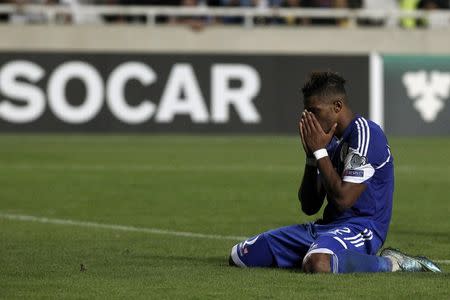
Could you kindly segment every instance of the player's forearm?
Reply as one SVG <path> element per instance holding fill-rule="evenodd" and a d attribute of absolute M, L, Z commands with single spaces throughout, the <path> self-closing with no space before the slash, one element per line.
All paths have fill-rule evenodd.
<path fill-rule="evenodd" d="M 298 197 L 301 204 L 302 210 L 306 215 L 312 215 L 318 212 L 324 201 L 325 193 L 322 188 L 317 178 L 317 168 L 306 165 L 305 168 L 304 174 L 298 193 Z"/>
<path fill-rule="evenodd" d="M 344 185 L 341 178 L 336 171 L 333 166 L 328 156 L 318 160 L 317 163 L 319 169 L 322 177 L 322 182 L 327 194 L 327 198 L 329 201 L 333 201 L 336 206 L 341 210 L 347 209 L 353 205 L 353 199 L 346 194 L 345 190 Z"/>

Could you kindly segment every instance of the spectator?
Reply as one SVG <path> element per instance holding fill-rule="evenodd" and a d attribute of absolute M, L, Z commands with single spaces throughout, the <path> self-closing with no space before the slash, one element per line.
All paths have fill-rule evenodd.
<path fill-rule="evenodd" d="M 55 1 L 47 0 L 16 0 L 14 1 L 10 1 L 11 3 L 16 4 L 16 11 L 9 16 L 9 22 L 16 24 L 40 24 L 44 23 L 48 21 L 46 15 L 42 13 L 30 12 L 25 9 L 24 4 L 51 4 Z"/>
<path fill-rule="evenodd" d="M 258 5 L 260 1 L 258 0 L 222 0 L 222 6 L 235 7 L 240 7 L 238 6 L 245 7 L 253 7 L 258 6 Z"/>
<path fill-rule="evenodd" d="M 292 25 L 307 24 L 307 20 L 304 18 L 295 17 L 291 16 L 287 16 L 289 17 L 284 18 L 284 23 L 288 25 Z M 304 1 L 300 0 L 287 0 L 282 2 L 282 7 L 289 8 L 300 8 L 302 4 Z"/>
<path fill-rule="evenodd" d="M 227 7 L 257 7 L 260 1 L 258 0 L 221 0 L 221 2 L 222 6 Z M 223 23 L 228 24 L 243 24 L 244 22 L 244 18 L 239 16 L 235 16 L 237 17 L 224 17 L 223 19 Z"/>
<path fill-rule="evenodd" d="M 397 0 L 367 0 L 363 1 L 363 8 L 372 10 L 376 11 L 377 10 L 381 11 L 382 10 L 398 10 L 399 6 Z M 381 15 L 379 18 L 363 19 L 358 22 L 360 25 L 375 26 L 380 26 L 385 25 L 391 27 L 396 25 L 396 21 L 395 18 L 391 18 L 385 19 L 385 15 Z"/>
<path fill-rule="evenodd" d="M 0 22 L 8 22 L 9 20 L 9 14 L 7 13 L 0 13 Z M 9 4 L 13 1 L 9 0 L 0 0 L 0 5 L 5 4 Z"/>
<path fill-rule="evenodd" d="M 182 24 L 190 26 L 192 29 L 198 31 L 203 29 L 206 25 L 212 21 L 212 17 L 202 16 L 194 16 L 190 17 L 175 17 L 171 18 L 170 23 L 175 24 Z M 181 6 L 189 7 L 193 7 L 206 4 L 205 2 L 197 0 L 182 0 L 181 2 Z"/>
<path fill-rule="evenodd" d="M 58 16 L 64 23 L 83 24 L 96 24 L 101 23 L 102 20 L 97 15 L 91 14 L 85 14 L 80 12 L 80 5 L 90 5 L 97 4 L 98 1 L 90 0 L 60 0 L 60 4 L 66 5 L 70 7 L 72 11 L 70 15 L 62 15 Z"/>
<path fill-rule="evenodd" d="M 410 12 L 416 10 L 419 2 L 419 0 L 400 0 L 400 9 L 405 12 Z M 401 27 L 406 28 L 412 28 L 416 27 L 416 19 L 412 17 L 405 17 L 400 20 Z"/>
<path fill-rule="evenodd" d="M 207 6 L 215 7 L 219 7 L 222 6 L 222 0 L 207 0 L 206 2 Z"/>
<path fill-rule="evenodd" d="M 119 5 L 124 5 L 137 6 L 141 5 L 166 6 L 177 6 L 181 5 L 181 0 L 103 0 L 106 4 Z M 121 15 L 120 16 L 114 15 L 108 15 L 103 18 L 108 22 L 114 22 L 139 23 L 143 23 L 147 22 L 147 16 L 143 15 L 138 16 L 134 15 L 133 16 Z M 156 16 L 155 23 L 167 23 L 169 19 L 167 16 Z"/>
<path fill-rule="evenodd" d="M 311 8 L 335 8 L 335 7 L 343 4 L 342 1 L 326 0 L 305 0 L 303 4 L 304 7 Z M 337 25 L 339 21 L 333 18 L 312 18 L 307 22 L 314 25 Z"/>
<path fill-rule="evenodd" d="M 282 8 L 302 8 L 302 3 L 306 1 L 304 0 L 270 0 L 268 1 L 268 5 L 273 8 L 281 7 Z M 293 16 L 289 16 L 285 17 L 276 17 L 272 18 L 271 23 L 274 24 L 295 25 L 303 24 L 307 24 L 307 19 Z"/>
<path fill-rule="evenodd" d="M 450 23 L 449 17 L 445 15 L 434 14 L 427 17 L 429 18 L 419 20 L 418 25 L 422 27 L 433 28 L 442 28 L 449 27 Z M 448 9 L 450 4 L 446 1 L 432 0 L 421 0 L 418 4 L 418 9 L 430 11 Z"/>

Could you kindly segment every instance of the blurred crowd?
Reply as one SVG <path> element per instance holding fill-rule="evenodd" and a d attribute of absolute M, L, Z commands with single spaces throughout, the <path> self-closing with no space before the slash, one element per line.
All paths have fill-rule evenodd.
<path fill-rule="evenodd" d="M 72 13 L 65 15 L 64 14 L 56 16 L 56 22 L 68 23 L 146 23 L 148 16 L 144 15 L 123 15 L 107 14 L 99 16 L 95 14 L 77 14 L 77 9 L 82 5 L 117 5 L 174 6 L 195 7 L 199 6 L 218 7 L 243 7 L 266 8 L 347 8 L 354 9 L 361 8 L 377 10 L 381 9 L 411 11 L 420 10 L 450 9 L 450 0 L 0 0 L 0 4 L 15 4 L 16 10 L 13 14 L 0 13 L 0 22 L 21 23 L 44 23 L 48 21 L 48 15 L 29 12 L 23 9 L 23 4 L 66 5 L 72 9 Z M 231 24 L 238 25 L 244 23 L 244 18 L 240 16 L 215 17 L 209 16 L 181 17 L 158 16 L 152 22 L 163 24 L 185 24 L 197 29 L 216 24 Z M 266 16 L 253 18 L 252 23 L 256 25 L 329 25 L 346 26 L 349 20 L 333 18 L 320 18 Z M 444 17 L 424 20 L 409 18 L 402 18 L 399 25 L 406 28 L 419 27 L 450 27 L 450 20 L 445 15 Z M 389 21 L 381 16 L 378 20 L 373 18 L 357 20 L 359 25 L 372 26 L 383 26 Z"/>

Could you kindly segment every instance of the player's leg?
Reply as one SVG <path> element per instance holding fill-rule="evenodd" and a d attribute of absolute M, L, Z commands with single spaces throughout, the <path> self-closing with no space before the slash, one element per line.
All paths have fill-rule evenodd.
<path fill-rule="evenodd" d="M 379 272 L 389 272 L 393 271 L 393 265 L 391 260 L 385 257 L 360 253 L 346 249 L 330 253 L 314 253 L 308 256 L 303 265 L 303 270 L 308 273 L 340 273 Z"/>
<path fill-rule="evenodd" d="M 253 237 L 233 246 L 229 260 L 230 264 L 242 267 L 275 267 L 288 268 L 301 267 L 302 260 L 313 240 L 311 233 L 310 224 L 304 224 L 300 225 L 294 225 L 268 231 L 257 236 Z"/>
<path fill-rule="evenodd" d="M 381 243 L 369 230 L 349 225 L 343 227 L 330 230 L 318 234 L 318 237 L 311 246 L 303 261 L 303 271 L 315 273 L 320 272 L 346 273 L 361 272 L 389 272 L 394 268 L 390 258 L 373 255 L 378 249 Z"/>
<path fill-rule="evenodd" d="M 318 237 L 311 246 L 303 261 L 303 269 L 307 272 L 327 272 L 342 273 L 365 272 L 394 272 L 398 271 L 411 272 L 441 272 L 440 268 L 433 262 L 426 257 L 418 256 L 411 256 L 394 249 L 387 248 L 383 250 L 379 256 L 375 255 L 383 243 L 372 231 L 363 224 L 348 224 L 330 230 L 329 226 L 317 225 L 314 226 L 315 233 Z"/>
<path fill-rule="evenodd" d="M 333 266 L 333 271 L 337 273 L 348 273 L 367 272 L 371 273 L 380 272 L 392 272 L 394 267 L 392 261 L 385 257 L 380 256 L 361 253 L 354 251 L 345 249 L 336 253 L 335 257 L 331 257 L 331 261 L 330 265 Z"/>
<path fill-rule="evenodd" d="M 344 250 L 337 252 L 335 257 L 331 257 L 331 267 L 335 258 L 337 261 L 337 273 L 364 272 L 442 272 L 438 266 L 428 258 L 421 256 L 410 256 L 395 249 L 387 248 L 381 252 L 380 256 L 370 255 L 349 250 Z"/>
<path fill-rule="evenodd" d="M 229 264 L 233 266 L 244 267 L 270 267 L 274 266 L 275 262 L 274 257 L 271 250 L 265 233 L 263 233 L 256 236 L 250 238 L 240 243 L 233 246 L 231 252 L 229 259 Z"/>
<path fill-rule="evenodd" d="M 368 273 L 383 272 L 442 272 L 438 265 L 426 257 L 416 256 L 411 256 L 403 253 L 398 250 L 389 248 L 382 251 L 380 256 L 361 253 L 347 249 L 339 250 L 332 254 L 316 253 L 311 254 L 305 261 L 303 265 L 303 271 L 310 273 L 320 273 L 324 272 L 345 273 L 370 272 Z"/>
<path fill-rule="evenodd" d="M 328 273 L 332 272 L 331 265 L 331 254 L 321 253 L 312 253 L 314 254 L 310 254 L 303 264 L 302 266 L 302 270 L 306 273 Z"/>

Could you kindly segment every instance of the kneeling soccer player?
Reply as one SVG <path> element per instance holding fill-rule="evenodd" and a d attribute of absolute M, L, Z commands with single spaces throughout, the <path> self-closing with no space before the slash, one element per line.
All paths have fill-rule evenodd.
<path fill-rule="evenodd" d="M 334 72 L 314 72 L 302 88 L 305 108 L 299 123 L 299 131 L 307 159 L 303 178 L 298 195 L 303 212 L 310 216 L 317 213 L 322 206 L 326 195 L 327 202 L 322 219 L 311 223 L 289 226 L 268 231 L 235 245 L 232 249 L 230 257 L 230 264 L 242 267 L 264 267 L 301 268 L 306 272 L 324 272 L 341 273 L 360 272 L 425 271 L 440 272 L 439 268 L 431 261 L 424 257 L 411 257 L 397 250 L 388 248 L 383 250 L 379 256 L 375 255 L 385 241 L 391 217 L 394 182 L 393 158 L 386 138 L 381 128 L 374 123 L 353 113 L 348 105 L 344 84 L 345 80 Z"/>

